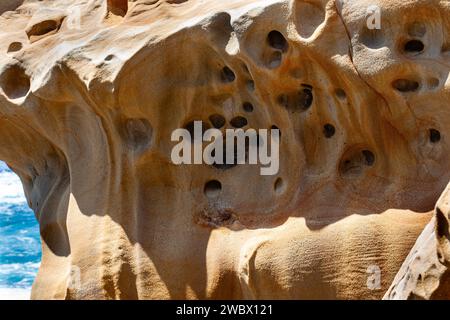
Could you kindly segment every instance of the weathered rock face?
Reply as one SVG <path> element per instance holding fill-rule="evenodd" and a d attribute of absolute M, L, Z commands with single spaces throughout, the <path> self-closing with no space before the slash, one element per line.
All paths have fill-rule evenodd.
<path fill-rule="evenodd" d="M 21 177 L 28 200 L 39 221 L 43 243 L 43 261 L 31 294 L 36 298 L 80 299 L 87 298 L 295 298 L 382 299 L 416 240 L 433 215 L 432 210 L 450 178 L 450 76 L 450 5 L 449 1 L 375 0 L 381 10 L 381 29 L 367 29 L 367 9 L 373 1 L 294 0 L 288 1 L 139 0 L 41 1 L 4 1 L 0 6 L 0 157 Z M 244 165 L 222 168 L 206 165 L 175 165 L 171 160 L 171 133 L 178 128 L 189 127 L 193 120 L 201 120 L 208 127 L 269 129 L 275 127 L 281 129 L 280 170 L 276 176 L 261 176 L 259 166 Z M 367 270 L 380 270 L 380 283 L 371 287 Z"/>

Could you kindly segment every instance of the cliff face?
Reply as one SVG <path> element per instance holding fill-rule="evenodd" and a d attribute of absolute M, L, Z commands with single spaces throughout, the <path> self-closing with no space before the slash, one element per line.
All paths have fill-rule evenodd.
<path fill-rule="evenodd" d="M 29 204 L 39 220 L 43 244 L 43 261 L 33 288 L 33 298 L 81 299 L 86 298 L 300 298 L 379 299 L 385 294 L 425 225 L 430 221 L 436 201 L 450 179 L 450 5 L 449 1 L 378 0 L 382 28 L 369 30 L 367 9 L 374 1 L 358 0 L 259 1 L 167 0 L 81 0 L 29 1 L 1 1 L 0 14 L 0 157 L 21 177 Z M 211 165 L 175 165 L 171 159 L 171 133 L 178 128 L 189 128 L 194 120 L 202 121 L 205 127 L 271 129 L 281 129 L 280 170 L 276 176 L 261 176 L 259 166 L 245 165 L 218 168 Z M 430 226 L 440 225 L 440 240 L 448 236 L 448 212 L 440 218 L 435 215 Z M 442 245 L 441 267 L 448 265 L 450 248 Z"/>

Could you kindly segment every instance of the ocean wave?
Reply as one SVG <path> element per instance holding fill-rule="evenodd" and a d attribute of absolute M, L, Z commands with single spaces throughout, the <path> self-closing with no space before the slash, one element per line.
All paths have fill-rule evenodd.
<path fill-rule="evenodd" d="M 29 290 L 33 282 L 39 266 L 41 258 L 41 249 L 39 233 L 39 227 L 33 212 L 27 205 L 20 179 L 0 160 L 0 288 L 16 288 Z"/>
<path fill-rule="evenodd" d="M 15 288 L 27 288 L 31 287 L 35 276 L 39 268 L 40 262 L 27 262 L 25 263 L 20 263 L 0 264 L 0 287 Z"/>

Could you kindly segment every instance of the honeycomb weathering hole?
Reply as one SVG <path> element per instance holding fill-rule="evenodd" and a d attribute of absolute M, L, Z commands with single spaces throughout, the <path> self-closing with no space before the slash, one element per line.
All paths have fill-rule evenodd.
<path fill-rule="evenodd" d="M 276 193 L 277 194 L 281 194 L 284 190 L 284 183 L 282 178 L 277 178 L 274 184 L 274 189 Z"/>
<path fill-rule="evenodd" d="M 229 67 L 225 66 L 222 70 L 221 74 L 221 78 L 223 82 L 227 83 L 232 82 L 234 81 L 236 77 L 235 74 Z"/>
<path fill-rule="evenodd" d="M 411 40 L 407 42 L 406 42 L 404 46 L 404 51 L 407 53 L 422 53 L 425 47 L 422 41 L 418 40 Z"/>
<path fill-rule="evenodd" d="M 30 40 L 35 38 L 38 39 L 45 35 L 50 34 L 57 32 L 60 27 L 61 23 L 61 21 L 53 20 L 44 20 L 34 25 L 29 29 L 26 31 L 27 35 Z"/>
<path fill-rule="evenodd" d="M 222 189 L 222 186 L 220 182 L 216 180 L 211 180 L 206 183 L 204 189 L 204 194 L 209 198 L 214 198 L 219 196 Z"/>
<path fill-rule="evenodd" d="M 109 11 L 115 15 L 124 16 L 125 16 L 128 10 L 128 0 L 107 0 L 108 11 Z"/>
<path fill-rule="evenodd" d="M 314 33 L 325 20 L 326 13 L 324 9 L 318 5 L 303 1 L 295 1 L 296 21 L 297 30 L 301 37 L 306 39 L 311 37 Z"/>
<path fill-rule="evenodd" d="M 393 82 L 392 86 L 396 89 L 401 92 L 411 92 L 415 91 L 419 88 L 419 84 L 417 81 L 404 79 L 398 79 Z"/>
<path fill-rule="evenodd" d="M 330 138 L 334 136 L 335 134 L 335 128 L 334 126 L 330 124 L 326 124 L 323 129 L 324 136 L 327 138 Z"/>
<path fill-rule="evenodd" d="M 225 125 L 226 121 L 224 117 L 218 114 L 214 114 L 210 116 L 209 119 L 211 123 L 214 128 L 219 129 L 223 127 Z"/>
<path fill-rule="evenodd" d="M 252 104 L 248 102 L 245 102 L 243 105 L 244 112 L 245 111 L 249 113 L 253 112 L 254 108 Z"/>
<path fill-rule="evenodd" d="M 366 165 L 371 166 L 375 163 L 375 156 L 372 151 L 367 150 L 363 150 L 362 153 L 364 157 Z"/>
<path fill-rule="evenodd" d="M 287 41 L 285 38 L 279 31 L 273 30 L 268 34 L 267 39 L 268 44 L 273 48 L 285 52 L 288 50 L 289 46 Z"/>
<path fill-rule="evenodd" d="M 342 100 L 346 99 L 347 96 L 345 91 L 343 89 L 339 88 L 335 90 L 335 93 L 338 98 Z"/>
<path fill-rule="evenodd" d="M 241 116 L 238 116 L 234 118 L 230 121 L 230 123 L 234 128 L 241 128 L 247 125 L 248 123 L 247 119 Z"/>
<path fill-rule="evenodd" d="M 6 95 L 10 99 L 17 99 L 26 96 L 30 89 L 30 77 L 26 74 L 25 69 L 18 65 L 11 65 L 4 70 L 0 76 L 0 85 Z"/>
<path fill-rule="evenodd" d="M 23 46 L 21 42 L 12 42 L 9 46 L 7 50 L 7 53 L 16 52 L 21 50 Z"/>
<path fill-rule="evenodd" d="M 436 143 L 440 141 L 441 139 L 441 135 L 439 131 L 435 129 L 430 129 L 429 132 L 429 138 L 431 143 Z"/>

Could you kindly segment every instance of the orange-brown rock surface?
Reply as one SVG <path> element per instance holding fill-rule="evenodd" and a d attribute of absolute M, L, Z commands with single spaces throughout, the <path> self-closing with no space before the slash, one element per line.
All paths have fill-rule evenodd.
<path fill-rule="evenodd" d="M 150 299 L 239 298 L 380 299 L 384 296 L 406 298 L 413 296 L 450 298 L 446 269 L 449 263 L 447 195 L 432 211 L 450 179 L 450 1 L 432 0 L 228 0 L 139 0 L 131 1 L 109 0 L 7 0 L 0 3 L 0 157 L 21 177 L 29 204 L 39 220 L 43 246 L 42 264 L 33 287 L 33 299 Z M 171 161 L 172 131 L 189 125 L 195 119 L 210 127 L 280 128 L 280 170 L 276 176 L 262 176 L 257 165 L 241 165 L 219 168 L 207 165 L 176 165 Z M 367 8 L 375 3 L 381 10 L 381 30 L 367 28 Z M 422 257 L 426 265 L 407 269 L 414 257 Z M 401 280 L 403 274 L 413 272 L 414 282 Z M 418 287 L 421 269 L 425 288 Z"/>

